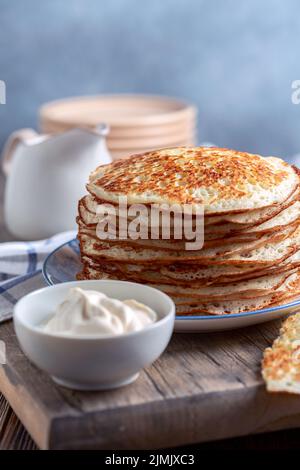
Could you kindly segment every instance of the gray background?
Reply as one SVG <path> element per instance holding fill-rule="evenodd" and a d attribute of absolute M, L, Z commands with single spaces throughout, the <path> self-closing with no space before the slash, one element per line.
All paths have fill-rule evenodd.
<path fill-rule="evenodd" d="M 219 145 L 266 154 L 277 154 L 286 157 L 300 150 L 300 107 L 291 103 L 291 81 L 300 78 L 299 42 L 300 38 L 300 2 L 296 0 L 78 0 L 0 0 L 0 79 L 5 80 L 7 87 L 7 105 L 0 105 L 0 147 L 12 129 L 27 126 L 36 126 L 37 107 L 45 101 L 70 95 L 115 92 L 142 92 L 180 96 L 197 104 L 199 108 L 199 140 L 211 140 Z"/>

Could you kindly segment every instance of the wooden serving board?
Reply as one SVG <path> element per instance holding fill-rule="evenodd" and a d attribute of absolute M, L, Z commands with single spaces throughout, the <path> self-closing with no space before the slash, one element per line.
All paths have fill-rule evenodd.
<path fill-rule="evenodd" d="M 73 392 L 54 384 L 48 376 L 41 372 L 28 361 L 19 348 L 11 321 L 0 325 L 0 339 L 5 340 L 7 351 L 7 364 L 0 368 L 0 389 L 40 448 L 47 449 L 148 449 L 169 447 L 300 426 L 300 397 L 295 395 L 266 393 L 260 372 L 260 363 L 263 349 L 271 344 L 279 329 L 281 323 L 277 321 L 237 331 L 212 334 L 175 334 L 166 352 L 150 367 L 142 372 L 135 383 L 120 389 L 108 392 Z"/>

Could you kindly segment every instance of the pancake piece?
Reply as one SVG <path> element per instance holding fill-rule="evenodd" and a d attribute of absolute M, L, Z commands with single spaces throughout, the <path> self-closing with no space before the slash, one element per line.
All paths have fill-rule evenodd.
<path fill-rule="evenodd" d="M 282 285 L 291 275 L 291 273 L 283 273 L 278 275 L 268 276 L 262 276 L 261 278 L 226 284 L 221 284 L 217 286 L 191 287 L 166 284 L 156 284 L 149 278 L 148 285 L 158 288 L 169 295 L 175 298 L 178 304 L 193 304 L 201 302 L 207 302 L 223 300 L 237 300 L 263 296 L 271 294 L 275 292 L 279 292 Z M 88 274 L 90 279 L 101 279 L 108 276 L 121 280 L 129 280 L 122 271 L 114 270 L 98 265 L 91 265 L 85 269 Z M 135 280 L 134 277 L 130 280 Z"/>
<path fill-rule="evenodd" d="M 160 284 L 162 283 L 170 286 L 196 289 L 198 290 L 208 286 L 217 288 L 223 285 L 236 285 L 236 283 L 249 280 L 251 281 L 256 280 L 259 282 L 261 277 L 268 276 L 272 277 L 275 274 L 288 274 L 300 267 L 300 261 L 298 260 L 293 263 L 282 263 L 276 268 L 272 267 L 258 271 L 256 268 L 244 269 L 244 267 L 212 266 L 207 273 L 205 267 L 195 267 L 195 273 L 189 268 L 182 269 L 178 264 L 170 265 L 167 267 L 163 266 L 158 269 L 150 266 L 136 265 L 125 263 L 116 263 L 99 261 L 83 255 L 82 260 L 85 266 L 103 272 L 121 276 L 122 278 L 137 282 Z"/>
<path fill-rule="evenodd" d="M 129 204 L 136 203 L 148 204 L 153 203 L 180 204 L 191 204 L 194 209 L 203 204 L 206 215 L 212 214 L 243 212 L 248 210 L 259 209 L 282 203 L 293 193 L 298 184 L 298 176 L 296 170 L 281 159 L 274 157 L 264 158 L 260 156 L 226 149 L 212 148 L 179 148 L 157 150 L 139 155 L 107 165 L 100 166 L 91 174 L 90 181 L 87 186 L 88 191 L 98 199 L 118 203 L 120 196 L 127 196 Z"/>
<path fill-rule="evenodd" d="M 181 262 L 195 264 L 204 263 L 207 265 L 236 264 L 268 266 L 276 261 L 280 262 L 286 256 L 300 245 L 300 228 L 296 232 L 293 227 L 270 239 L 265 239 L 257 249 L 256 245 L 247 244 L 243 247 L 239 246 L 238 248 L 234 245 L 235 249 L 221 254 L 212 249 L 192 251 L 191 250 L 171 251 L 158 248 L 146 248 L 142 246 L 132 246 L 132 244 L 117 240 L 112 242 L 108 241 L 97 240 L 83 233 L 79 236 L 81 251 L 85 255 L 112 261 L 126 262 L 146 264 L 168 264 L 176 262 Z M 288 238 L 293 230 L 295 234 Z"/>
<path fill-rule="evenodd" d="M 285 320 L 280 330 L 280 336 L 274 341 L 273 345 L 265 350 L 262 363 L 262 374 L 269 392 L 279 392 L 300 393 L 300 313 L 296 313 Z"/>
<path fill-rule="evenodd" d="M 226 294 L 215 299 L 212 295 L 201 299 L 196 299 L 191 296 L 190 292 L 186 290 L 180 293 L 178 288 L 174 297 L 174 292 L 170 292 L 169 286 L 165 286 L 148 283 L 148 285 L 158 288 L 172 297 L 176 305 L 176 311 L 178 315 L 204 314 L 211 315 L 224 315 L 240 313 L 257 310 L 271 306 L 278 305 L 282 300 L 286 302 L 291 301 L 300 294 L 300 272 L 298 271 L 287 276 L 278 283 L 277 287 L 271 288 L 259 293 L 250 293 L 248 297 L 243 295 L 237 295 L 232 298 Z M 108 279 L 129 280 L 123 276 L 105 272 L 98 269 L 94 269 L 87 266 L 79 276 L 79 279 Z"/>
<path fill-rule="evenodd" d="M 145 283 L 161 290 L 172 297 L 176 305 L 177 315 L 227 315 L 246 312 L 283 304 L 297 298 L 300 294 L 300 171 L 277 157 L 264 157 L 226 149 L 210 148 L 180 148 L 153 151 L 99 167 L 92 173 L 87 188 L 89 193 L 79 201 L 77 222 L 83 271 L 78 275 L 78 279 L 117 279 Z M 116 218 L 116 229 L 124 221 L 117 205 L 119 196 L 126 196 L 128 204 L 142 203 L 146 212 L 150 217 L 152 203 L 178 204 L 177 210 L 184 204 L 190 204 L 193 212 L 191 219 L 194 228 L 197 221 L 195 216 L 198 209 L 204 206 L 204 246 L 197 250 L 186 250 L 186 239 L 162 239 L 162 218 L 158 222 L 159 239 L 151 239 L 152 224 L 148 225 L 148 239 L 113 238 L 113 226 L 99 238 L 97 228 L 100 218 L 98 210 L 99 204 L 104 204 L 108 212 Z M 170 221 L 172 229 L 176 217 L 172 213 Z"/>
<path fill-rule="evenodd" d="M 268 220 L 276 215 L 289 206 L 293 203 L 299 200 L 300 196 L 300 190 L 299 185 L 290 196 L 280 205 L 276 205 L 269 207 L 264 208 L 250 211 L 243 213 L 233 214 L 218 216 L 213 216 L 208 218 L 207 223 L 209 225 L 219 224 L 226 223 L 233 223 L 243 225 L 253 224 L 256 225 L 264 222 Z M 300 171 L 296 168 L 298 174 L 299 176 Z"/>
<path fill-rule="evenodd" d="M 300 215 L 300 201 L 295 201 L 290 205 L 275 216 L 260 224 L 256 225 L 245 225 L 247 226 L 242 228 L 240 224 L 231 223 L 219 225 L 209 225 L 205 227 L 205 233 L 208 234 L 217 233 L 221 234 L 228 233 L 233 234 L 236 232 L 241 235 L 246 232 L 249 236 L 251 233 L 258 234 L 265 233 L 283 228 L 293 223 L 299 223 Z"/>

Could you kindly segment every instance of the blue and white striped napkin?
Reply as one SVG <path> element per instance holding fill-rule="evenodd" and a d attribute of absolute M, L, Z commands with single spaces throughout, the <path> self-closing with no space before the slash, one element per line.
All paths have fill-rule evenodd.
<path fill-rule="evenodd" d="M 14 304 L 22 297 L 28 293 L 40 288 L 47 286 L 42 275 L 42 266 L 44 261 L 49 253 L 62 244 L 76 237 L 76 232 L 70 231 L 53 236 L 49 239 L 31 242 L 10 242 L 0 244 L 0 323 L 11 318 Z"/>

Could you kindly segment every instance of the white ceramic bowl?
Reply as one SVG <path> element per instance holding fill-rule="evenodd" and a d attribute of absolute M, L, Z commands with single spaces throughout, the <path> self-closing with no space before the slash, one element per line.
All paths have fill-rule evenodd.
<path fill-rule="evenodd" d="M 66 387 L 81 390 L 97 390 L 110 389 L 131 383 L 136 379 L 140 370 L 157 359 L 165 349 L 173 332 L 175 313 L 175 307 L 173 301 L 165 294 L 153 288 L 139 284 L 130 282 L 109 280 L 97 281 L 75 281 L 44 288 L 36 291 L 22 298 L 16 305 L 14 311 L 14 324 L 16 333 L 22 349 L 28 358 L 37 366 L 51 375 L 54 381 Z M 40 324 L 53 314 L 58 304 L 64 300 L 69 289 L 76 286 L 85 289 L 100 291 L 111 297 L 123 300 L 132 298 L 152 308 L 158 314 L 158 321 L 140 331 L 117 336 L 89 336 L 71 337 L 46 333 L 40 328 Z"/>

